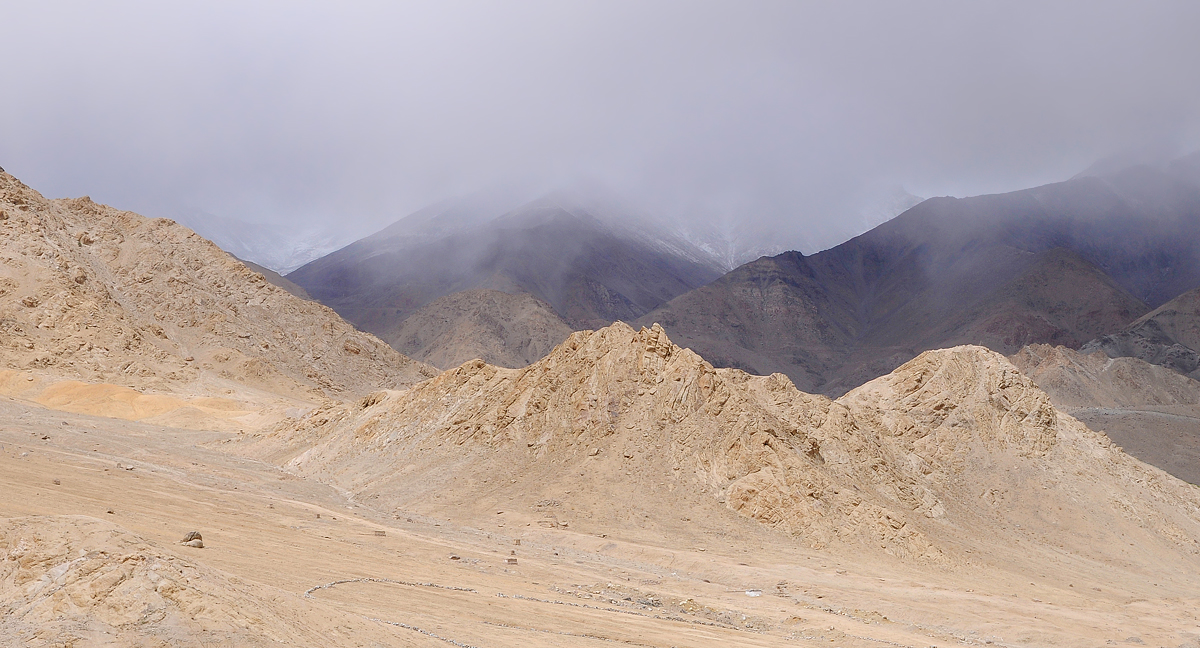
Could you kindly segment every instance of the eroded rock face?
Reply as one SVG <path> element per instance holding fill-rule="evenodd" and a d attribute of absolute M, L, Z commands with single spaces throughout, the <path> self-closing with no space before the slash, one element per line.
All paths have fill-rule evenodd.
<path fill-rule="evenodd" d="M 483 512 L 497 496 L 528 501 L 528 508 L 555 515 L 552 504 L 564 498 L 575 501 L 576 527 L 597 531 L 619 524 L 666 525 L 685 509 L 714 524 L 730 511 L 791 534 L 811 547 L 855 546 L 922 561 L 957 560 L 962 547 L 1004 542 L 1011 506 L 1034 512 L 1049 505 L 1042 494 L 1048 487 L 1087 490 L 1142 480 L 1174 498 L 1176 508 L 1148 504 L 1142 515 L 1177 529 L 1196 527 L 1196 496 L 1167 477 L 1127 457 L 1103 438 L 1053 408 L 1046 394 L 1001 355 L 977 346 L 927 352 L 890 374 L 835 400 L 798 392 L 784 375 L 752 376 L 736 370 L 716 369 L 692 352 L 673 345 L 658 325 L 636 331 L 621 323 L 600 330 L 575 333 L 546 358 L 523 369 L 507 370 L 472 361 L 402 393 L 378 393 L 352 406 L 326 408 L 280 426 L 240 450 L 336 484 L 382 506 Z M 1102 496 L 1063 515 L 1080 520 L 1115 515 Z"/>
<path fill-rule="evenodd" d="M 87 198 L 49 201 L 8 174 L 0 173 L 0 210 L 8 215 L 0 227 L 0 369 L 35 369 L 48 374 L 94 382 L 113 382 L 166 390 L 175 385 L 201 383 L 206 377 L 231 380 L 281 393 L 333 396 L 409 384 L 434 373 L 348 324 L 329 309 L 286 293 L 190 230 L 166 219 L 151 219 L 95 203 Z"/>
<path fill-rule="evenodd" d="M 237 645 L 321 645 L 323 617 L 298 597 L 246 582 L 166 552 L 111 523 L 83 516 L 19 517 L 0 521 L 0 636 L 27 645 L 73 645 L 78 644 L 203 646 L 215 642 Z"/>

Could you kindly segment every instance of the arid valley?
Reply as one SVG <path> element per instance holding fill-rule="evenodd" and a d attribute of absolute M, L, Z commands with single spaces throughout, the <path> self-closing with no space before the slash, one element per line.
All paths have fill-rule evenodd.
<path fill-rule="evenodd" d="M 548 0 L 171 3 L 0 0 L 4 91 L 0 116 L 0 648 L 446 647 L 1200 648 L 1200 83 L 1200 3 L 1183 0 L 911 1 Z"/>

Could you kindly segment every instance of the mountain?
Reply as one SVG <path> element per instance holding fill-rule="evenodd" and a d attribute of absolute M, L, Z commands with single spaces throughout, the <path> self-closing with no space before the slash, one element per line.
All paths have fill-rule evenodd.
<path fill-rule="evenodd" d="M 836 400 L 797 391 L 783 375 L 761 377 L 714 367 L 689 350 L 674 345 L 660 327 L 637 330 L 618 323 L 597 331 L 577 332 L 545 358 L 521 370 L 470 362 L 403 392 L 379 392 L 355 404 L 331 406 L 249 437 L 234 451 L 271 462 L 295 474 L 319 478 L 380 509 L 495 520 L 499 510 L 509 526 L 569 527 L 577 533 L 694 542 L 700 528 L 722 537 L 745 535 L 738 520 L 754 522 L 807 546 L 858 556 L 891 556 L 910 563 L 960 567 L 981 559 L 1009 565 L 1044 562 L 1044 551 L 1153 570 L 1195 568 L 1200 491 L 1134 459 L 1051 404 L 1048 396 L 1003 357 L 984 348 L 968 346 L 929 352 Z"/>
<path fill-rule="evenodd" d="M 1131 357 L 1110 358 L 1099 352 L 1086 353 L 1059 346 L 1031 345 L 1012 356 L 1011 361 L 1048 393 L 1055 406 L 1068 412 L 1091 428 L 1103 432 L 1133 456 L 1192 484 L 1200 484 L 1200 383 L 1166 368 Z"/>
<path fill-rule="evenodd" d="M 1134 357 L 1150 363 L 1163 366 L 1193 378 L 1200 379 L 1200 288 L 1182 294 L 1136 320 L 1117 332 L 1103 336 L 1083 346 L 1083 352 L 1100 351 L 1113 358 Z"/>
<path fill-rule="evenodd" d="M 6 173 L 0 175 L 0 281 L 0 370 L 35 372 L 40 377 L 206 396 L 241 394 L 247 387 L 309 400 L 352 395 L 384 386 L 402 387 L 432 375 L 433 369 L 401 355 L 371 335 L 360 332 L 327 307 L 289 294 L 189 229 L 167 219 L 151 219 L 95 203 L 88 198 L 48 200 Z"/>
<path fill-rule="evenodd" d="M 1119 328 L 1186 290 L 1200 286 L 1200 174 L 1190 173 L 1190 157 L 1166 168 L 1137 167 L 1104 177 L 1084 177 L 1013 193 L 962 199 L 928 199 L 896 218 L 838 246 L 807 257 L 795 252 L 754 261 L 639 318 L 638 323 L 661 322 L 673 336 L 717 363 L 757 373 L 784 372 L 803 388 L 835 395 L 886 372 L 924 350 L 969 342 L 1011 354 L 1030 343 L 1053 343 L 1076 347 Z"/>
<path fill-rule="evenodd" d="M 467 290 L 440 297 L 405 318 L 388 342 L 395 348 L 417 359 L 441 368 L 451 368 L 477 358 L 494 365 L 505 367 L 519 367 L 527 365 L 543 357 L 574 331 L 545 303 L 527 294 L 511 294 L 494 290 Z"/>
<path fill-rule="evenodd" d="M 437 298 L 468 289 L 488 289 L 514 293 L 527 293 L 546 303 L 573 328 L 599 327 L 619 319 L 632 320 L 678 295 L 719 277 L 719 265 L 702 250 L 654 226 L 623 213 L 610 211 L 560 195 L 551 195 L 497 217 L 452 207 L 440 207 L 413 215 L 376 234 L 311 263 L 286 276 L 361 328 L 393 340 L 404 319 Z"/>

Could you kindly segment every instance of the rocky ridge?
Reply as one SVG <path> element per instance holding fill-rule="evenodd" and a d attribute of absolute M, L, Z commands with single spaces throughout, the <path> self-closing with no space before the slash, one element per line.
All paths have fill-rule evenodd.
<path fill-rule="evenodd" d="M 1182 294 L 1132 322 L 1123 329 L 1115 333 L 1103 336 L 1084 345 L 1081 350 L 1085 352 L 1100 351 L 1113 358 L 1131 357 L 1140 359 L 1152 364 L 1160 365 L 1200 381 L 1200 287 Z"/>
<path fill-rule="evenodd" d="M 425 511 L 484 511 L 504 500 L 526 514 L 510 521 L 557 525 L 567 514 L 585 532 L 600 532 L 634 523 L 649 533 L 677 533 L 692 517 L 720 529 L 747 518 L 788 534 L 813 547 L 866 549 L 920 562 L 965 563 L 1021 540 L 1065 544 L 1084 554 L 1107 556 L 1118 543 L 1074 541 L 1064 529 L 1086 527 L 1091 534 L 1127 533 L 1158 549 L 1195 556 L 1200 499 L 1189 486 L 1120 452 L 1109 440 L 1055 409 L 1045 393 L 1000 355 L 977 346 L 929 352 L 836 401 L 797 391 L 783 375 L 760 377 L 729 369 L 717 369 L 689 350 L 674 345 L 658 325 L 636 331 L 621 322 L 599 330 L 575 333 L 543 360 L 516 371 L 472 361 L 404 392 L 379 392 L 355 404 L 321 409 L 300 420 L 290 420 L 235 449 L 333 484 L 378 507 Z M 1073 493 L 1076 501 L 1064 510 L 1055 492 Z M 1013 511 L 1035 512 L 1014 528 Z"/>

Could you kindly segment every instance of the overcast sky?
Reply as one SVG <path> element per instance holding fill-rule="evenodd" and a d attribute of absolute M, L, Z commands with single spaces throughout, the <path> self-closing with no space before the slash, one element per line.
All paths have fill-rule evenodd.
<path fill-rule="evenodd" d="M 492 2 L 224 3 L 20 2 L 0 0 L 0 165 L 50 197 L 82 195 L 151 215 L 190 209 L 258 222 L 331 221 L 383 224 L 439 199 L 482 188 L 511 185 L 551 187 L 581 179 L 607 186 L 642 206 L 677 218 L 762 219 L 820 231 L 837 231 L 871 193 L 898 186 L 920 196 L 988 194 L 1064 179 L 1104 156 L 1129 148 L 1182 153 L 1200 148 L 1200 2 L 696 2 Z"/>

